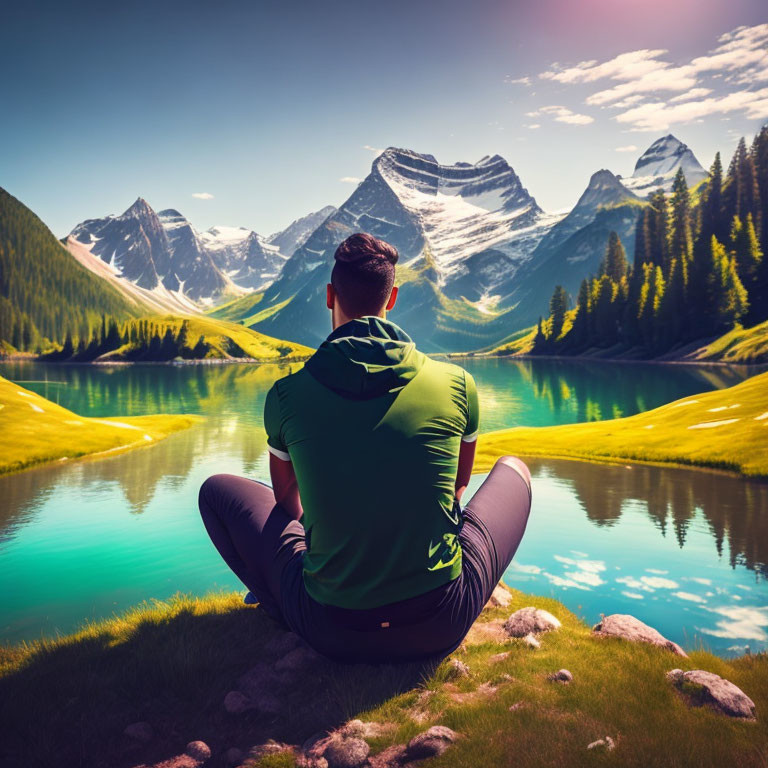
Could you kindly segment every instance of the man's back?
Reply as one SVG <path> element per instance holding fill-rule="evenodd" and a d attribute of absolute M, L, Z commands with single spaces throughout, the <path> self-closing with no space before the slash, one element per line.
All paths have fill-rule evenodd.
<path fill-rule="evenodd" d="M 379 317 L 364 317 L 339 326 L 301 370 L 277 382 L 268 395 L 264 414 L 270 452 L 293 463 L 302 501 L 308 550 L 304 557 L 304 580 L 308 593 L 320 603 L 354 609 L 372 608 L 422 594 L 455 578 L 461 572 L 460 511 L 455 499 L 455 483 L 461 438 L 474 439 L 478 425 L 477 396 L 473 379 L 460 367 L 427 359 L 397 326 Z"/>

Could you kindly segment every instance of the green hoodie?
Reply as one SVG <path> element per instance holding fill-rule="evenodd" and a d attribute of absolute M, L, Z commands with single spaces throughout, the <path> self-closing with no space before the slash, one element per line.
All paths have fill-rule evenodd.
<path fill-rule="evenodd" d="M 366 609 L 397 602 L 437 588 L 460 575 L 462 555 L 457 536 L 460 526 L 460 511 L 454 495 L 460 441 L 476 439 L 479 417 L 476 388 L 471 376 L 458 366 L 432 360 L 418 351 L 409 337 L 396 325 L 377 316 L 352 320 L 334 331 L 301 370 L 275 382 L 267 396 L 264 419 L 270 452 L 294 464 L 302 502 L 308 549 L 304 557 L 304 580 L 308 593 L 320 603 L 351 609 Z"/>

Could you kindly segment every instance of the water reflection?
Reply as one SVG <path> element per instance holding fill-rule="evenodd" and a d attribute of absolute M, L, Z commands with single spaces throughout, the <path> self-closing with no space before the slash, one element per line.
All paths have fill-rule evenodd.
<path fill-rule="evenodd" d="M 261 424 L 265 395 L 272 383 L 291 369 L 277 366 L 47 366 L 12 363 L 0 365 L 0 373 L 83 415 L 108 416 L 163 412 L 202 413 L 205 422 L 149 447 L 105 459 L 52 465 L 0 479 L 0 592 L 8 596 L 0 613 L 0 638 L 14 640 L 76 627 L 84 618 L 95 619 L 150 597 L 164 598 L 179 590 L 202 594 L 215 586 L 238 587 L 210 546 L 196 512 L 197 489 L 206 475 L 223 470 L 264 479 L 267 474 L 266 438 Z M 680 642 L 697 633 L 724 653 L 736 643 L 763 643 L 768 565 L 768 486 L 721 474 L 640 466 L 627 467 L 532 459 L 536 482 L 533 516 L 518 558 L 507 577 L 533 593 L 551 593 L 592 620 L 601 612 L 631 611 Z M 743 379 L 743 370 L 551 361 L 462 360 L 476 378 L 483 403 L 483 430 L 523 424 L 546 425 L 634 412 Z"/>

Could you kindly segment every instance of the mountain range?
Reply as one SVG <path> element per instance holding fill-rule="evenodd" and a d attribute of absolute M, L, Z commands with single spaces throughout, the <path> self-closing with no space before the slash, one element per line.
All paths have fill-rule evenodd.
<path fill-rule="evenodd" d="M 122 293 L 130 305 L 139 304 L 157 311 L 189 313 L 210 311 L 213 316 L 234 320 L 269 335 L 316 346 L 329 332 L 323 294 L 337 245 L 352 232 L 367 231 L 394 244 L 400 253 L 398 268 L 400 299 L 391 314 L 426 351 L 469 351 L 493 345 L 547 313 L 547 304 L 555 284 L 561 284 L 574 296 L 582 279 L 595 272 L 603 256 L 610 231 L 618 232 L 631 259 L 636 219 L 649 194 L 658 188 L 669 190 L 676 171 L 681 167 L 691 187 L 708 176 L 688 147 L 671 135 L 658 139 L 638 158 L 632 177 L 624 179 L 603 168 L 592 175 L 574 207 L 568 213 L 545 213 L 508 162 L 499 155 L 486 156 L 474 163 L 440 164 L 434 156 L 391 147 L 374 159 L 370 172 L 338 209 L 328 206 L 295 221 L 267 238 L 243 227 L 215 226 L 201 233 L 175 208 L 156 211 L 141 197 L 121 214 L 85 220 L 63 241 L 77 261 Z"/>
<path fill-rule="evenodd" d="M 266 238 L 243 227 L 215 226 L 200 234 L 177 209 L 154 210 L 141 196 L 122 214 L 89 219 L 77 225 L 67 238 L 68 246 L 80 259 L 84 248 L 109 266 L 114 275 L 155 294 L 162 301 L 169 300 L 187 308 L 209 306 L 229 296 L 238 296 L 263 287 L 276 278 L 288 256 L 280 247 L 297 248 L 316 225 L 335 209 L 328 207 L 295 221 L 286 229 Z"/>

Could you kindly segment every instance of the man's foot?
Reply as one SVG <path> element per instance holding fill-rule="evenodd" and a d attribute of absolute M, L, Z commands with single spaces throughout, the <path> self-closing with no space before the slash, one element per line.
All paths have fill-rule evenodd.
<path fill-rule="evenodd" d="M 248 605 L 253 605 L 259 602 L 258 598 L 250 591 L 243 597 L 243 602 Z"/>

